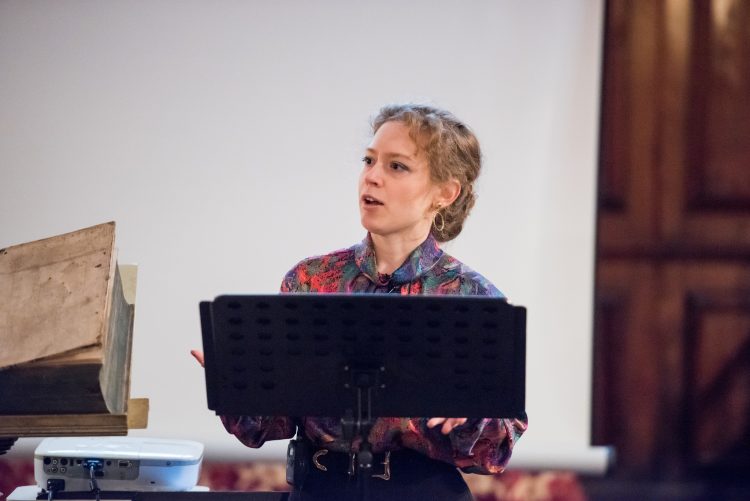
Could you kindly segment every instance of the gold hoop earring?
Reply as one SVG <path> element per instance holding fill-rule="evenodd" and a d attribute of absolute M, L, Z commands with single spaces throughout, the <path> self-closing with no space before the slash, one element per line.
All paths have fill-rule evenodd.
<path fill-rule="evenodd" d="M 433 219 L 433 226 L 438 233 L 444 232 L 443 231 L 445 227 L 445 221 L 444 217 L 440 211 L 438 210 L 435 214 L 434 218 Z M 440 223 L 439 226 L 436 222 L 436 221 L 439 215 L 440 217 Z"/>

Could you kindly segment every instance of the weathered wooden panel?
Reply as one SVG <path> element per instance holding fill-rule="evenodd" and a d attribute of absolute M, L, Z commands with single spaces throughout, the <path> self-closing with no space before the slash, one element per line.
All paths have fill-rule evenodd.
<path fill-rule="evenodd" d="M 11 247 L 0 251 L 0 394 L 0 414 L 121 413 L 125 413 L 129 387 L 129 374 L 133 316 L 133 305 L 126 303 L 114 248 L 114 223 L 107 223 L 56 237 Z"/>
<path fill-rule="evenodd" d="M 0 437 L 30 437 L 57 436 L 126 435 L 129 429 L 146 429 L 148 421 L 149 399 L 130 399 L 127 414 L 92 413 L 84 414 L 42 415 L 16 415 L 6 416 L 0 415 Z"/>
<path fill-rule="evenodd" d="M 115 227 L 113 222 L 51 238 L 9 247 L 0 251 L 0 368 L 6 367 L 84 348 L 102 344 L 106 332 L 115 272 L 114 237 Z"/>
<path fill-rule="evenodd" d="M 748 3 L 729 1 L 664 2 L 661 29 L 662 62 L 660 66 L 660 79 L 653 82 L 661 89 L 659 138 L 661 142 L 658 148 L 660 197 L 658 216 L 662 219 L 660 237 L 656 243 L 666 254 L 735 259 L 741 256 L 750 256 L 750 167 L 747 161 L 750 156 L 750 75 L 748 57 L 750 53 L 750 29 L 747 24 Z"/>
<path fill-rule="evenodd" d="M 603 86 L 605 90 L 602 94 L 601 147 L 601 154 L 598 197 L 600 210 L 612 214 L 625 212 L 629 201 L 627 197 L 627 187 L 630 181 L 627 166 L 631 161 L 630 134 L 628 115 L 631 108 L 629 80 L 629 53 L 632 43 L 626 6 L 617 2 L 607 12 L 607 25 L 608 35 L 605 40 L 603 75 Z"/>
<path fill-rule="evenodd" d="M 659 443 L 653 427 L 660 421 L 660 374 L 661 356 L 658 329 L 653 321 L 660 292 L 656 267 L 648 263 L 631 263 L 624 260 L 600 265 L 597 271 L 597 312 L 594 346 L 595 353 L 594 370 L 595 391 L 594 395 L 593 422 L 596 426 L 593 443 L 603 445 L 611 445 L 616 448 L 619 468 L 634 472 L 653 472 L 658 466 Z"/>
<path fill-rule="evenodd" d="M 728 211 L 750 209 L 750 97 L 750 5 L 747 1 L 727 0 L 720 2 L 695 2 L 692 27 L 691 73 L 702 77 L 690 79 L 689 98 L 691 104 L 688 114 L 688 153 L 686 160 L 690 170 L 687 179 L 689 210 Z"/>
<path fill-rule="evenodd" d="M 664 263 L 660 272 L 661 292 L 658 303 L 658 314 L 655 319 L 659 334 L 662 357 L 660 367 L 661 421 L 670 424 L 669 433 L 660 433 L 660 442 L 664 453 L 661 459 L 665 470 L 672 476 L 688 474 L 690 467 L 696 463 L 696 450 L 691 450 L 689 446 L 705 431 L 703 425 L 728 427 L 735 426 L 745 427 L 750 425 L 750 416 L 745 416 L 733 423 L 729 421 L 739 416 L 728 415 L 713 423 L 696 423 L 695 407 L 691 404 L 713 377 L 712 372 L 728 361 L 724 356 L 726 346 L 736 346 L 747 333 L 720 325 L 726 318 L 706 323 L 707 317 L 693 307 L 698 297 L 715 302 L 724 297 L 737 298 L 750 295 L 750 267 L 738 263 L 716 261 L 693 261 Z"/>
<path fill-rule="evenodd" d="M 750 468 L 750 288 L 745 291 L 730 291 L 719 289 L 705 290 L 690 294 L 686 299 L 685 380 L 689 391 L 685 392 L 686 431 L 688 438 L 684 443 L 684 456 L 691 459 L 688 466 L 695 470 L 720 474 L 735 473 Z"/>
<path fill-rule="evenodd" d="M 598 229 L 600 254 L 617 256 L 625 252 L 649 252 L 658 231 L 658 219 L 652 217 L 658 204 L 657 193 L 658 186 L 655 181 L 658 118 L 656 77 L 658 53 L 654 50 L 659 34 L 656 19 L 661 4 L 648 0 L 636 0 L 627 2 L 611 2 L 607 8 L 603 78 L 599 192 L 600 211 Z"/>

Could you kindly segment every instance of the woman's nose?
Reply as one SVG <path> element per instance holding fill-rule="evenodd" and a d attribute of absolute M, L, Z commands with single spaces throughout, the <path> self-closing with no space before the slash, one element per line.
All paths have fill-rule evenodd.
<path fill-rule="evenodd" d="M 376 185 L 380 185 L 382 182 L 382 169 L 379 163 L 375 163 L 366 167 L 364 173 L 364 179 L 367 184 Z"/>

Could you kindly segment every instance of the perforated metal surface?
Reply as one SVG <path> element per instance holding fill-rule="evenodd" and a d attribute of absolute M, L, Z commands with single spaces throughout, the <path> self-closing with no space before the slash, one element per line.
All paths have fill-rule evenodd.
<path fill-rule="evenodd" d="M 377 416 L 449 416 L 512 417 L 524 411 L 525 331 L 525 308 L 510 305 L 498 298 L 477 297 L 368 295 L 321 295 L 286 294 L 271 296 L 219 296 L 213 303 L 201 303 L 209 398 L 209 407 L 220 413 L 258 415 L 341 416 L 354 399 L 354 372 L 374 380 L 373 413 Z"/>

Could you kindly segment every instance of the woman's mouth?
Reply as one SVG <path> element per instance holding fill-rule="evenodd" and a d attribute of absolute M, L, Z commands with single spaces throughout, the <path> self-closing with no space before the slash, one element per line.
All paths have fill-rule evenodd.
<path fill-rule="evenodd" d="M 360 198 L 364 204 L 368 206 L 380 206 L 384 205 L 382 202 L 375 198 L 369 195 L 364 195 Z"/>

